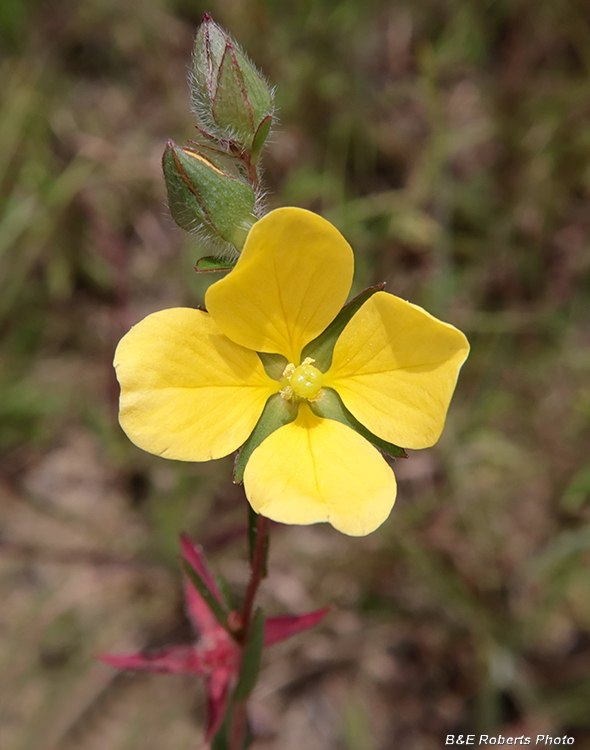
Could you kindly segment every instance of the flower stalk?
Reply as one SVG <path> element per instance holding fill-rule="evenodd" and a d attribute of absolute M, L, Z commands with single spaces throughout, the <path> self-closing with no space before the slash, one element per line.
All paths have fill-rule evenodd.
<path fill-rule="evenodd" d="M 241 614 L 239 618 L 239 627 L 234 633 L 234 637 L 240 648 L 240 678 L 233 694 L 232 705 L 228 711 L 229 725 L 227 730 L 229 734 L 229 750 L 243 750 L 248 725 L 247 714 L 247 702 L 250 694 L 257 681 L 264 638 L 262 613 L 259 609 L 255 618 L 253 615 L 253 610 L 258 590 L 262 581 L 266 576 L 266 562 L 269 544 L 269 522 L 263 515 L 257 515 L 254 536 L 250 535 L 250 542 L 254 537 L 254 544 L 251 548 L 250 576 L 243 602 Z M 255 634 L 255 627 L 258 622 L 260 631 Z M 251 509 L 248 516 L 252 526 Z"/>

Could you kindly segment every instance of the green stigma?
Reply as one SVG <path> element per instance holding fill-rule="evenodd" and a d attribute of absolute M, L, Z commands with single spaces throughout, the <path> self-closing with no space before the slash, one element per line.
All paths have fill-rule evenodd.
<path fill-rule="evenodd" d="M 284 386 L 280 394 L 287 400 L 294 399 L 317 400 L 320 395 L 323 379 L 323 373 L 317 368 L 312 365 L 313 359 L 307 357 L 300 365 L 296 367 L 291 363 L 285 368 L 281 382 Z"/>

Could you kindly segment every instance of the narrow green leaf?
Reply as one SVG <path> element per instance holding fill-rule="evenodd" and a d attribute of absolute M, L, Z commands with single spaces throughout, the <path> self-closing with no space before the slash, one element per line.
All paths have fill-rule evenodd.
<path fill-rule="evenodd" d="M 215 574 L 215 579 L 227 610 L 230 611 L 235 608 L 232 605 L 232 596 L 230 587 L 226 578 L 219 574 Z"/>
<path fill-rule="evenodd" d="M 275 430 L 293 421 L 297 415 L 297 407 L 277 393 L 270 397 L 255 428 L 240 450 L 236 457 L 233 479 L 235 483 L 242 483 L 246 465 L 253 451 Z"/>
<path fill-rule="evenodd" d="M 308 357 L 312 358 L 316 367 L 323 372 L 327 371 L 331 365 L 334 347 L 338 338 L 352 317 L 371 296 L 385 287 L 385 283 L 383 283 L 366 289 L 344 306 L 340 312 L 323 333 L 305 346 L 301 355 L 302 360 Z"/>
<path fill-rule="evenodd" d="M 323 397 L 315 402 L 310 402 L 310 406 L 313 412 L 320 417 L 334 420 L 343 423 L 357 432 L 385 453 L 394 457 L 408 458 L 405 450 L 376 436 L 365 427 L 347 410 L 336 391 L 329 388 L 325 388 Z"/>
<path fill-rule="evenodd" d="M 234 267 L 237 260 L 229 259 L 220 259 L 213 256 L 205 256 L 198 260 L 195 266 L 195 271 L 198 273 L 207 273 L 221 271 L 229 271 Z"/>
<path fill-rule="evenodd" d="M 230 746 L 230 737 L 233 714 L 232 708 L 230 706 L 227 710 L 222 723 L 216 733 L 211 742 L 211 750 L 229 750 Z"/>
<path fill-rule="evenodd" d="M 264 639 L 264 617 L 261 609 L 258 608 L 255 615 L 249 640 L 244 651 L 240 675 L 239 680 L 234 693 L 234 702 L 242 702 L 247 700 L 256 684 L 260 669 Z"/>
<path fill-rule="evenodd" d="M 228 612 L 209 589 L 201 577 L 185 559 L 182 559 L 182 565 L 185 572 L 191 581 L 195 586 L 211 610 L 220 625 L 229 632 L 228 622 L 227 618 Z"/>
<path fill-rule="evenodd" d="M 230 750 L 231 744 L 231 733 L 235 712 L 232 704 L 228 709 L 221 725 L 211 742 L 211 750 Z M 246 716 L 246 725 L 243 739 L 238 750 L 246 750 L 251 746 L 253 739 L 253 735 L 250 723 Z"/>

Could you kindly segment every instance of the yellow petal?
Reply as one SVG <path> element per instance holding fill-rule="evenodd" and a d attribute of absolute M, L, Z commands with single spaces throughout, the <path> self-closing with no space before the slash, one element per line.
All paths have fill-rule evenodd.
<path fill-rule="evenodd" d="M 203 461 L 224 456 L 238 448 L 252 432 L 267 399 L 280 385 L 268 377 L 256 353 L 237 345 L 221 333 L 209 315 L 203 311 L 184 308 L 174 308 L 152 314 L 131 329 L 118 345 L 114 363 L 121 388 L 119 419 L 122 427 L 132 441 L 144 450 L 173 459 L 189 461 Z"/>
<path fill-rule="evenodd" d="M 280 208 L 268 214 L 252 227 L 241 255 L 233 271 L 225 278 L 210 287 L 206 295 L 206 307 L 221 330 L 234 341 L 255 351 L 284 354 L 290 362 L 299 364 L 301 349 L 325 329 L 344 305 L 351 286 L 354 263 L 352 249 L 335 227 L 318 215 L 299 208 Z"/>
<path fill-rule="evenodd" d="M 379 437 L 402 447 L 416 449 L 433 445 L 439 438 L 444 426 L 447 411 L 456 383 L 459 371 L 469 352 L 469 345 L 464 334 L 452 326 L 438 320 L 421 308 L 384 292 L 378 292 L 369 299 L 352 318 L 336 343 L 331 369 L 324 375 L 324 385 L 336 389 L 348 409 L 362 424 Z"/>
<path fill-rule="evenodd" d="M 396 495 L 396 484 L 393 472 L 379 452 L 355 431 L 338 422 L 317 417 L 306 404 L 301 404 L 296 420 L 271 434 L 253 453 L 245 469 L 244 483 L 247 496 L 254 510 L 276 521 L 289 524 L 309 524 L 328 520 L 339 531 L 354 536 L 361 536 L 372 532 L 386 520 L 393 506 Z"/>

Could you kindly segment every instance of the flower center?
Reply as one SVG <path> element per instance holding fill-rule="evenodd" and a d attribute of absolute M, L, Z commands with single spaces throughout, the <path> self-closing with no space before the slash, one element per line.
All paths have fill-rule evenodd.
<path fill-rule="evenodd" d="M 284 399 L 297 401 L 304 399 L 312 401 L 317 400 L 321 395 L 321 389 L 323 381 L 323 373 L 312 364 L 315 360 L 308 357 L 297 368 L 293 363 L 289 363 L 285 368 L 281 381 L 283 387 L 280 393 Z"/>

